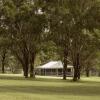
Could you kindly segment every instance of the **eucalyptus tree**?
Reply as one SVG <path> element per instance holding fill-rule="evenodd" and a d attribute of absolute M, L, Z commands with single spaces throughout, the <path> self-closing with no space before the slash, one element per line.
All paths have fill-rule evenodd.
<path fill-rule="evenodd" d="M 64 2 L 66 4 L 65 0 L 63 3 L 63 0 L 58 0 L 48 1 L 44 0 L 42 1 L 40 0 L 40 5 L 42 5 L 41 7 L 46 14 L 48 22 L 48 31 L 49 29 L 48 39 L 52 40 L 54 43 L 55 41 L 55 43 L 59 50 L 60 51 L 59 54 L 63 63 L 63 78 L 65 81 L 66 77 L 67 67 L 68 61 L 68 57 L 70 42 L 71 41 L 70 38 L 70 28 L 71 22 L 70 24 L 71 18 L 71 17 L 69 13 L 68 12 L 68 8 L 64 8 L 64 4 L 63 6 Z"/>
<path fill-rule="evenodd" d="M 39 0 L 40 4 L 41 6 L 42 4 L 42 9 L 46 12 L 49 24 L 48 22 L 48 24 L 50 32 L 51 38 L 52 36 L 54 40 L 57 44 L 57 45 L 61 47 L 63 51 L 61 51 L 65 53 L 63 54 L 64 62 L 64 67 L 63 78 L 66 79 L 66 75 L 67 63 L 68 52 L 70 51 L 72 55 L 72 60 L 74 68 L 74 75 L 73 80 L 76 81 L 79 79 L 80 79 L 80 72 L 81 68 L 80 63 L 80 55 L 83 48 L 83 46 L 85 46 L 84 36 L 85 36 L 84 32 L 83 32 L 84 30 L 89 31 L 93 33 L 94 31 L 94 29 L 100 29 L 100 4 L 99 0 L 64 0 L 52 0 L 54 1 L 46 0 Z M 86 36 L 85 38 L 87 38 Z"/>
<path fill-rule="evenodd" d="M 9 43 L 7 38 L 4 38 L 7 36 L 5 35 L 7 32 L 6 28 L 3 21 L 3 19 L 4 19 L 2 10 L 3 6 L 3 4 L 2 0 L 0 0 L 0 59 L 2 68 L 0 69 L 2 69 L 2 73 L 5 73 L 5 66 L 7 63 L 7 59 L 8 59 L 7 55 L 8 53 Z"/>
<path fill-rule="evenodd" d="M 71 31 L 73 35 L 72 36 L 72 41 L 73 53 L 73 57 L 74 73 L 74 79 L 72 80 L 76 81 L 79 77 L 80 79 L 79 75 L 80 77 L 80 63 L 79 65 L 80 61 L 79 62 L 80 58 L 80 57 L 82 46 L 83 45 L 85 44 L 85 41 L 82 41 L 83 36 L 81 35 L 85 35 L 84 34 L 83 30 L 85 29 L 87 33 L 86 33 L 87 35 L 89 30 L 90 34 L 92 32 L 93 34 L 95 28 L 96 29 L 100 29 L 100 2 L 99 2 L 96 0 L 90 0 L 87 2 L 86 0 L 80 1 L 81 0 L 76 0 L 76 2 L 72 1 L 74 0 L 69 0 L 68 3 L 69 9 L 70 7 L 70 12 L 73 17 L 72 16 L 73 24 L 72 28 L 73 30 Z"/>
<path fill-rule="evenodd" d="M 81 52 L 80 55 L 80 61 L 79 59 L 80 63 L 81 70 L 79 71 L 84 72 L 85 70 L 86 73 L 87 78 L 89 75 L 90 70 L 95 66 L 95 59 L 97 59 L 97 54 L 96 54 L 98 51 L 99 50 L 97 44 L 98 46 L 98 42 L 97 38 L 96 38 L 91 34 L 86 34 L 84 37 L 84 39 L 85 43 L 83 43 L 80 51 Z"/>
<path fill-rule="evenodd" d="M 7 58 L 9 58 L 7 56 L 8 52 L 7 48 L 8 50 L 8 46 L 6 42 L 8 41 L 5 41 L 5 38 L 4 40 L 2 36 L 0 39 L 0 60 L 2 67 L 1 65 L 2 73 L 5 73 L 5 66 L 7 62 Z"/>
<path fill-rule="evenodd" d="M 31 1 L 26 0 L 22 0 L 18 1 L 14 0 L 5 0 L 3 3 L 4 6 L 3 9 L 5 19 L 5 24 L 7 25 L 9 33 L 10 33 L 10 37 L 12 41 L 12 51 L 16 56 L 21 63 L 23 67 L 24 75 L 27 79 L 28 75 L 29 69 L 30 66 L 30 77 L 35 77 L 34 67 L 34 63 L 36 55 L 37 51 L 38 53 L 39 46 L 41 39 L 41 33 L 44 31 L 45 27 L 45 15 L 43 13 L 39 13 L 38 7 L 35 4 L 35 0 L 33 4 L 32 2 L 34 1 L 30 0 Z"/>

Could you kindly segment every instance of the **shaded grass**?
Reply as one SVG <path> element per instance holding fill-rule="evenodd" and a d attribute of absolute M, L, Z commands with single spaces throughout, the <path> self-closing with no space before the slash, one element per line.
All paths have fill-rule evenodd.
<path fill-rule="evenodd" d="M 0 100 L 99 100 L 100 98 L 100 78 L 93 77 L 89 78 L 82 78 L 81 81 L 77 82 L 73 82 L 70 80 L 69 79 L 65 81 L 57 78 L 58 79 L 47 78 L 43 78 L 37 77 L 37 79 L 24 79 L 23 77 L 19 76 L 13 76 L 4 75 L 0 75 Z"/>

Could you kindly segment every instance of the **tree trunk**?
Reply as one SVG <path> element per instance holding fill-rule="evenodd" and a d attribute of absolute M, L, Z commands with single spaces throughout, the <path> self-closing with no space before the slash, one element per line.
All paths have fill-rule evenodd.
<path fill-rule="evenodd" d="M 67 72 L 67 62 L 68 64 L 67 60 L 68 54 L 68 49 L 67 51 L 65 47 L 64 54 L 64 59 L 63 72 L 63 80 L 66 80 Z"/>
<path fill-rule="evenodd" d="M 77 81 L 78 77 L 77 76 L 77 71 L 78 73 L 77 68 L 78 67 L 74 66 L 74 74 L 73 81 Z"/>
<path fill-rule="evenodd" d="M 78 80 L 80 80 L 80 70 L 79 68 L 78 75 Z"/>
<path fill-rule="evenodd" d="M 78 52 L 77 55 L 77 77 L 79 81 L 80 77 L 80 63 L 79 60 L 80 62 L 79 54 Z"/>
<path fill-rule="evenodd" d="M 35 74 L 34 65 L 35 56 L 34 52 L 31 56 L 30 54 L 31 58 L 30 56 L 30 78 L 35 78 Z"/>
<path fill-rule="evenodd" d="M 5 71 L 5 69 L 4 66 L 5 68 L 4 64 L 5 66 L 4 61 L 2 61 L 2 72 L 4 75 Z"/>
<path fill-rule="evenodd" d="M 67 62 L 68 61 L 64 60 L 64 64 L 63 71 L 63 80 L 66 80 L 67 68 Z"/>
<path fill-rule="evenodd" d="M 24 68 L 24 74 L 25 78 L 28 78 L 28 65 L 25 65 Z"/>
<path fill-rule="evenodd" d="M 34 77 L 33 76 L 33 66 L 34 65 L 30 64 L 30 78 Z"/>
<path fill-rule="evenodd" d="M 23 70 L 24 68 L 24 74 L 25 78 L 28 78 L 29 64 L 29 60 L 27 56 L 25 59 L 24 57 L 25 62 L 24 63 Z"/>
<path fill-rule="evenodd" d="M 30 64 L 30 78 L 35 78 L 35 76 L 34 65 L 32 64 Z"/>
<path fill-rule="evenodd" d="M 74 63 L 74 74 L 73 81 L 76 81 L 80 79 L 80 69 L 79 58 L 79 54 L 78 52 Z"/>
<path fill-rule="evenodd" d="M 6 55 L 6 51 L 4 49 L 2 57 L 2 72 L 4 75 L 5 71 L 5 67 L 4 69 L 5 65 L 5 61 Z"/>

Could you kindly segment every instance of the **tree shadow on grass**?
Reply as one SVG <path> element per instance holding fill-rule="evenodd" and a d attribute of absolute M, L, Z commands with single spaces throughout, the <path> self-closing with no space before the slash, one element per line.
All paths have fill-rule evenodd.
<path fill-rule="evenodd" d="M 67 79 L 68 80 L 63 80 L 59 78 L 58 79 L 50 78 L 45 78 L 41 77 L 43 78 L 36 77 L 35 79 L 33 78 L 27 78 L 15 76 L 5 76 L 1 75 L 0 78 L 0 80 L 21 80 L 32 81 L 36 81 L 49 82 L 63 82 L 61 81 L 65 82 L 68 81 L 66 82 L 71 82 L 71 80 Z"/>
<path fill-rule="evenodd" d="M 21 80 L 30 81 L 34 81 L 47 82 L 64 82 L 62 83 L 67 82 L 71 83 L 69 82 L 73 83 L 78 83 L 76 84 L 81 83 L 82 83 L 86 84 L 84 83 L 89 84 L 100 84 L 100 81 L 94 81 L 82 80 L 75 82 L 72 81 L 74 80 L 70 79 L 64 80 L 60 78 L 56 79 L 52 78 L 45 78 L 41 77 L 43 78 L 38 78 L 36 77 L 35 79 L 31 78 L 26 78 L 19 76 L 5 76 L 1 75 L 0 78 L 0 80 Z"/>
<path fill-rule="evenodd" d="M 47 95 L 51 94 L 49 95 L 70 95 L 85 96 L 100 96 L 100 88 L 99 84 L 98 86 L 73 86 L 75 85 L 71 86 L 63 86 L 59 87 L 55 86 L 44 86 L 40 85 L 42 86 L 0 86 L 0 92 L 3 93 L 7 92 L 8 93 L 27 93 L 36 94 Z"/>
<path fill-rule="evenodd" d="M 20 85 L 13 84 L 12 86 L 10 85 L 6 85 L 0 86 L 0 93 L 6 93 L 4 92 L 11 93 L 29 93 L 34 94 L 49 95 L 49 94 L 52 95 L 71 95 L 86 96 L 99 96 L 100 94 L 100 82 L 98 81 L 84 81 L 84 80 L 76 82 L 72 82 L 71 80 L 64 80 L 66 81 L 59 79 L 45 78 L 41 78 L 31 79 L 33 78 L 29 79 L 31 78 L 26 79 L 22 77 L 14 76 L 2 76 L 4 75 L 0 76 L 0 80 L 17 80 L 14 82 L 18 81 L 19 83 L 23 80 L 24 82 L 28 81 L 30 82 L 31 80 L 32 84 L 31 85 L 27 84 L 23 86 L 19 84 Z M 61 83 L 59 86 L 58 83 Z M 34 84 L 32 83 L 37 82 Z M 42 84 L 40 83 L 43 82 Z M 52 86 L 51 84 L 52 82 Z M 39 84 L 36 84 L 37 83 Z"/>

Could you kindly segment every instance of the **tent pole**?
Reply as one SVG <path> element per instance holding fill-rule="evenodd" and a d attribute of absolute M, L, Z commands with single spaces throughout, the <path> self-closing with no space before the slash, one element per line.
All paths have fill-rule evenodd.
<path fill-rule="evenodd" d="M 46 77 L 46 69 L 44 69 L 45 75 Z"/>

